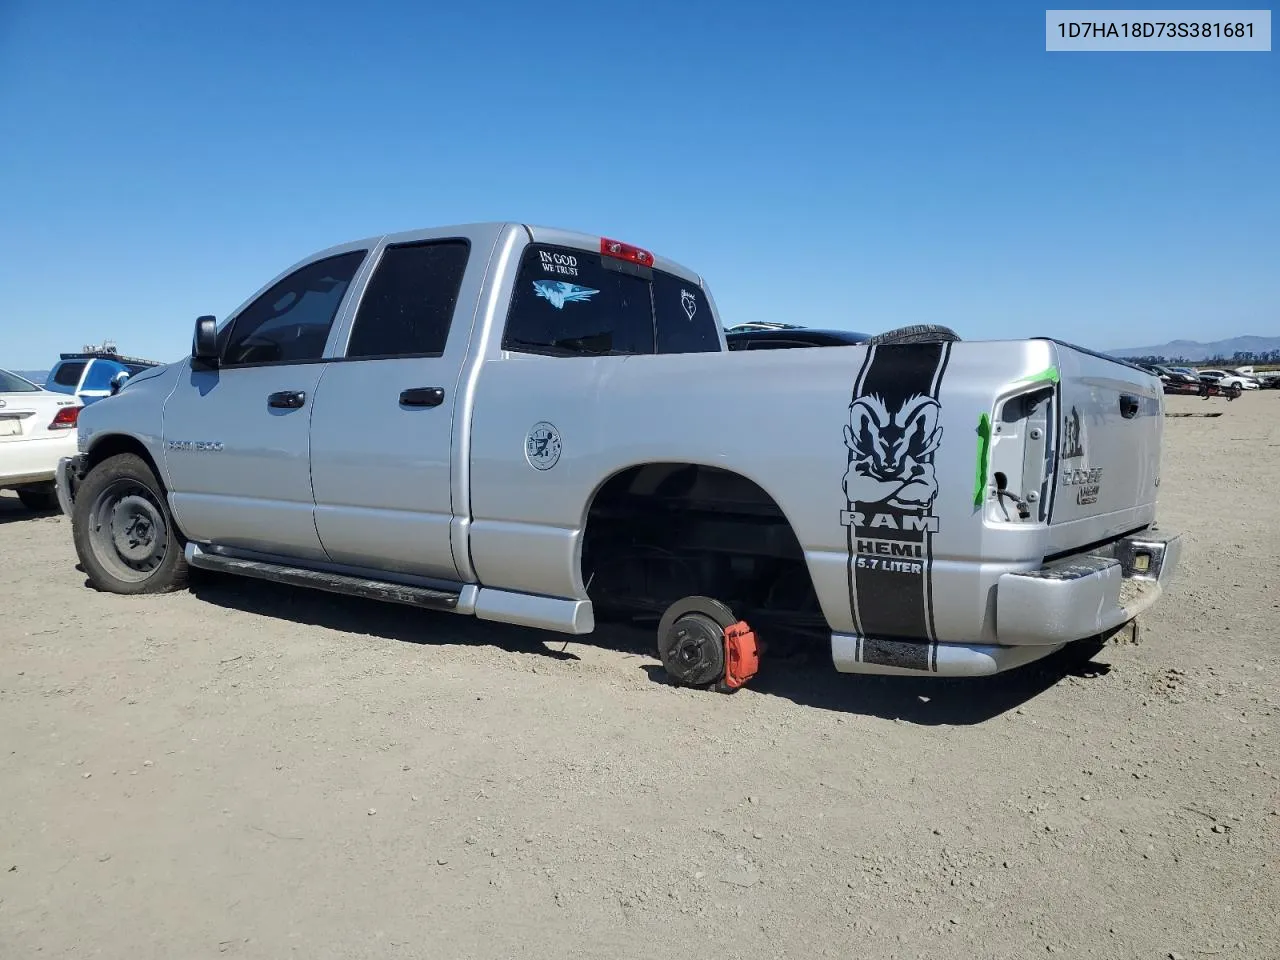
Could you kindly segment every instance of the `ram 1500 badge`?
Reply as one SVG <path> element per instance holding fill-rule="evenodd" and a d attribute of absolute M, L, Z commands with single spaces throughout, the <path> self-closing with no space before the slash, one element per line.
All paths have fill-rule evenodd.
<path fill-rule="evenodd" d="M 729 350 L 710 291 L 696 272 L 628 243 L 554 229 L 498 222 L 373 237 L 318 252 L 280 273 L 224 320 L 198 318 L 190 356 L 137 380 L 80 415 L 80 454 L 60 464 L 58 490 L 82 564 L 95 587 L 124 594 L 176 589 L 193 566 L 575 634 L 590 634 L 600 620 L 647 620 L 657 627 L 657 652 L 674 682 L 732 691 L 751 678 L 767 645 L 806 640 L 827 645 L 835 668 L 843 672 L 968 676 L 999 672 L 1126 625 L 1158 599 L 1177 565 L 1181 541 L 1155 527 L 1163 416 L 1161 383 L 1144 370 L 1050 339 L 965 342 L 944 329 L 908 329 L 815 349 Z"/>

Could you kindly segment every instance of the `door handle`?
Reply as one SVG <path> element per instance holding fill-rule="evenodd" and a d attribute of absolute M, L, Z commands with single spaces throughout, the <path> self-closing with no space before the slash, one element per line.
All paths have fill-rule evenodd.
<path fill-rule="evenodd" d="M 1123 418 L 1128 419 L 1135 417 L 1139 409 L 1139 402 L 1137 398 L 1131 395 L 1121 394 L 1119 398 L 1120 411 Z"/>
<path fill-rule="evenodd" d="M 270 408 L 289 409 L 295 409 L 300 408 L 305 404 L 306 394 L 302 391 L 282 391 L 273 393 L 268 396 L 268 404 Z"/>
<path fill-rule="evenodd" d="M 445 392 L 442 387 L 421 387 L 406 389 L 399 394 L 399 403 L 404 406 L 427 407 L 435 407 L 443 403 Z"/>

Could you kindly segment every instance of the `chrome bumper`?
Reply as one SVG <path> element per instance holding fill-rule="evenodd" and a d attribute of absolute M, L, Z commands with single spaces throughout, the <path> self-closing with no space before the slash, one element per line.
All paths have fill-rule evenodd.
<path fill-rule="evenodd" d="M 1074 641 L 1106 634 L 1136 618 L 1158 600 L 1175 573 L 1183 547 L 1180 536 L 1151 530 L 1084 554 L 1049 563 L 1036 570 L 1004 574 L 998 580 L 996 603 L 996 643 L 932 643 L 923 639 L 888 639 L 833 633 L 831 645 L 833 664 L 840 673 L 964 677 L 991 675 L 1041 659 Z"/>
<path fill-rule="evenodd" d="M 1182 543 L 1180 535 L 1149 531 L 1086 554 L 1047 564 L 1038 570 L 1004 574 L 999 579 L 996 604 L 996 636 L 1002 645 L 1056 645 L 1105 633 L 1132 620 L 1157 602 L 1175 573 L 1181 555 Z"/>

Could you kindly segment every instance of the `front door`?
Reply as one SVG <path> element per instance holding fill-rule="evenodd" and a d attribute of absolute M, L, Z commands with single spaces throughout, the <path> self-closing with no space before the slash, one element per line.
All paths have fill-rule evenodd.
<path fill-rule="evenodd" d="M 326 553 L 335 563 L 451 581 L 459 579 L 451 541 L 452 520 L 451 461 L 457 381 L 470 343 L 471 317 L 464 309 L 454 324 L 455 307 L 476 302 L 486 259 L 478 255 L 468 276 L 469 244 L 463 239 L 441 238 L 387 245 L 362 295 L 342 358 L 328 364 L 312 412 L 311 473 L 315 499 L 315 525 Z"/>
<path fill-rule="evenodd" d="M 190 540 L 315 560 L 326 558 L 314 525 L 309 459 L 309 427 L 327 340 L 336 314 L 367 251 L 359 249 L 313 261 L 283 278 L 239 312 L 219 333 L 220 363 L 216 370 L 185 368 L 164 409 L 163 445 L 172 507 L 180 527 Z"/>

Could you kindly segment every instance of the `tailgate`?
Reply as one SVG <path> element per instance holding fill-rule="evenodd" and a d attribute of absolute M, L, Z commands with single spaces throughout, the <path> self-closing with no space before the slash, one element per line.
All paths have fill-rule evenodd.
<path fill-rule="evenodd" d="M 1154 520 L 1164 420 L 1163 392 L 1160 380 L 1142 370 L 1069 344 L 1057 343 L 1059 386 L 1057 472 L 1049 515 L 1050 525 L 1073 524 L 1072 540 L 1077 544 L 1100 540 L 1149 524 Z"/>

